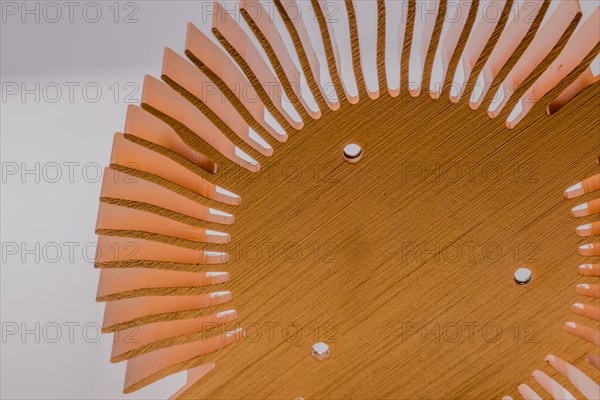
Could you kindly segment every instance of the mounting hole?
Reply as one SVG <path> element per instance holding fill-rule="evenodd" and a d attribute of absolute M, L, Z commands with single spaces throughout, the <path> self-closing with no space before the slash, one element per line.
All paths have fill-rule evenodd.
<path fill-rule="evenodd" d="M 313 358 L 314 358 L 318 360 L 323 360 L 327 359 L 330 355 L 330 346 L 323 342 L 318 342 L 313 344 L 312 348 L 312 352 Z"/>
<path fill-rule="evenodd" d="M 515 282 L 519 285 L 527 285 L 532 281 L 533 275 L 531 270 L 527 268 L 520 268 L 516 270 L 514 274 L 514 278 Z"/>
<path fill-rule="evenodd" d="M 349 163 L 354 163 L 358 162 L 361 158 L 363 153 L 362 147 L 360 145 L 353 143 L 349 144 L 347 144 L 343 149 L 343 155 L 346 161 L 351 162 Z"/>

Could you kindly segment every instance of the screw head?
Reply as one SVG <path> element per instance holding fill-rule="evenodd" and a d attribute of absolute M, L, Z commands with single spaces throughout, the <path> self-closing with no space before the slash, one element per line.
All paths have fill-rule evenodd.
<path fill-rule="evenodd" d="M 315 359 L 319 360 L 323 360 L 327 359 L 330 355 L 330 346 L 323 342 L 318 342 L 313 344 L 312 349 L 312 354 Z"/>
<path fill-rule="evenodd" d="M 520 268 L 516 270 L 514 274 L 514 278 L 515 282 L 519 285 L 528 285 L 532 280 L 533 275 L 531 270 L 527 268 Z"/>
<path fill-rule="evenodd" d="M 343 150 L 343 154 L 346 161 L 353 163 L 358 162 L 361 158 L 363 153 L 362 151 L 362 147 L 359 145 L 355 143 L 351 143 L 346 145 Z"/>

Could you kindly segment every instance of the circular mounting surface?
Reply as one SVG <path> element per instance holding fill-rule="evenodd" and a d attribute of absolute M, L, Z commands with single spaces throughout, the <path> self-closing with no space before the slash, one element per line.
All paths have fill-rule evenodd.
<path fill-rule="evenodd" d="M 213 180 L 243 197 L 242 205 L 224 209 L 235 213 L 237 222 L 228 229 L 233 242 L 213 249 L 230 253 L 228 269 L 233 279 L 225 286 L 235 294 L 232 305 L 238 312 L 247 337 L 240 345 L 227 347 L 212 356 L 220 371 L 192 388 L 183 398 L 294 398 L 301 395 L 307 398 L 498 398 L 530 371 L 547 352 L 583 353 L 589 346 L 573 337 L 564 337 L 557 322 L 569 314 L 564 306 L 578 299 L 565 279 L 563 266 L 577 264 L 576 242 L 563 200 L 564 182 L 594 172 L 579 161 L 596 158 L 598 149 L 580 145 L 597 140 L 598 121 L 582 118 L 598 104 L 592 92 L 582 95 L 581 106 L 561 121 L 544 119 L 541 110 L 532 113 L 530 122 L 511 131 L 464 107 L 423 99 L 398 100 L 388 96 L 325 113 L 319 121 L 309 121 L 302 131 L 290 135 L 287 145 L 275 145 L 275 152 L 258 173 L 245 172 L 221 158 L 222 169 Z M 339 149 L 354 139 L 369 146 L 369 156 L 352 166 L 339 156 Z M 305 351 L 317 340 L 335 344 L 337 356 L 317 365 Z M 509 279 L 516 266 L 527 263 L 540 277 L 525 290 Z"/>

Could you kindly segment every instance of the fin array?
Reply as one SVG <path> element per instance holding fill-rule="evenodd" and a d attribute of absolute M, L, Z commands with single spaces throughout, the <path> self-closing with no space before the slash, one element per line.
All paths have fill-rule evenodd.
<path fill-rule="evenodd" d="M 594 374 L 595 380 L 573 365 L 552 354 L 546 356 L 545 361 L 557 372 L 564 377 L 575 390 L 570 390 L 540 370 L 536 370 L 531 374 L 536 383 L 555 399 L 576 399 L 581 394 L 587 399 L 595 399 L 600 398 L 600 384 L 598 380 L 599 372 Z M 583 224 L 576 228 L 576 234 L 581 237 L 591 237 L 600 235 L 600 222 L 596 217 L 600 212 L 600 198 L 596 198 L 571 208 L 572 217 L 584 219 L 594 218 L 595 220 L 590 223 Z M 568 200 L 591 194 L 596 194 L 600 187 L 600 173 L 573 185 L 566 189 L 564 195 Z M 564 330 L 600 348 L 600 331 L 594 328 L 574 322 L 566 322 L 564 326 Z M 600 321 L 600 307 L 592 303 L 576 303 L 571 306 L 571 312 L 594 321 Z M 595 299 L 600 298 L 600 285 L 584 283 L 577 285 L 576 290 L 579 295 Z M 600 263 L 589 264 L 585 263 L 578 267 L 580 275 L 596 278 L 592 280 L 597 282 L 600 275 Z M 578 250 L 579 255 L 586 257 L 600 257 L 600 242 L 581 245 Z M 524 383 L 518 386 L 519 394 L 526 400 L 543 398 L 529 385 Z M 597 354 L 591 353 L 586 356 L 587 362 L 600 371 L 600 358 Z M 511 400 L 510 396 L 505 396 L 503 400 Z"/>

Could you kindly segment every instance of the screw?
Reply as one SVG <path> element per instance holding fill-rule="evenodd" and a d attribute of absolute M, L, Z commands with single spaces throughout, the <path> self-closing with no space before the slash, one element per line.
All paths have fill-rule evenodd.
<path fill-rule="evenodd" d="M 343 153 L 345 160 L 351 163 L 355 163 L 359 161 L 361 159 L 362 155 L 362 149 L 360 145 L 353 143 L 346 145 L 343 150 Z"/>
<path fill-rule="evenodd" d="M 532 271 L 527 268 L 520 268 L 516 270 L 514 274 L 514 278 L 515 282 L 519 285 L 528 285 L 532 280 Z"/>
<path fill-rule="evenodd" d="M 318 342 L 313 344 L 312 349 L 312 354 L 315 359 L 319 360 L 323 360 L 327 359 L 330 355 L 330 348 L 326 343 L 322 342 Z"/>

